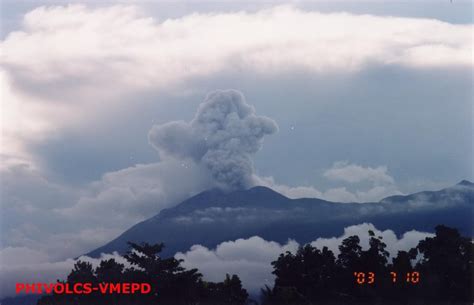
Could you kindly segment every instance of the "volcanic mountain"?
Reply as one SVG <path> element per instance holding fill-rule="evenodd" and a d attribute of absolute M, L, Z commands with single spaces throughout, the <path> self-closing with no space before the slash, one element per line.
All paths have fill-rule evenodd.
<path fill-rule="evenodd" d="M 437 224 L 442 224 L 456 228 L 466 236 L 473 236 L 474 184 L 464 180 L 454 186 L 437 191 L 426 191 L 404 196 L 390 196 L 378 202 L 366 203 L 338 203 L 312 198 L 290 199 L 268 188 L 259 186 L 244 190 L 229 192 L 217 189 L 206 191 L 192 197 L 172 208 L 163 210 L 157 215 L 135 225 L 107 244 L 86 254 L 97 258 L 101 253 L 124 252 L 128 250 L 127 241 L 138 242 L 165 243 L 164 255 L 173 255 L 179 251 L 185 251 L 195 244 L 200 244 L 207 247 L 214 247 L 224 241 L 246 238 L 257 235 L 265 239 L 283 243 L 292 238 L 301 244 L 312 241 L 319 237 L 328 237 L 342 235 L 344 227 L 365 222 L 373 223 L 378 229 L 390 229 L 399 234 L 412 230 L 432 232 Z"/>

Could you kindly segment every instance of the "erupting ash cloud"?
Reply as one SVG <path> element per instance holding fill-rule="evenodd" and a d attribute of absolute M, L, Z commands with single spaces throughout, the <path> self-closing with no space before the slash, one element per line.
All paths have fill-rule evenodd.
<path fill-rule="evenodd" d="M 196 163 L 202 165 L 209 170 L 213 178 L 219 186 L 230 189 L 248 188 L 254 185 L 253 176 L 254 170 L 251 155 L 255 153 L 260 149 L 264 136 L 275 133 L 278 129 L 277 125 L 274 120 L 263 116 L 257 116 L 253 107 L 247 103 L 242 93 L 235 90 L 218 90 L 208 94 L 204 101 L 199 107 L 193 119 L 189 122 L 175 121 L 153 126 L 149 133 L 149 141 L 158 152 L 162 158 L 170 157 L 182 159 L 191 159 Z"/>

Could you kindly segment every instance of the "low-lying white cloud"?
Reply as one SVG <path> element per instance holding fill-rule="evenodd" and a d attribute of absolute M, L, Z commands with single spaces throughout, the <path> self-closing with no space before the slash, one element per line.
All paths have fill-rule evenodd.
<path fill-rule="evenodd" d="M 331 180 L 342 181 L 352 183 L 364 182 L 365 181 L 371 182 L 377 184 L 394 183 L 393 178 L 388 174 L 388 170 L 386 166 L 379 166 L 374 168 L 370 167 L 365 167 L 355 164 L 351 164 L 346 161 L 340 161 L 334 163 L 332 167 L 324 172 L 323 176 Z"/>
<path fill-rule="evenodd" d="M 365 250 L 369 248 L 369 243 L 370 237 L 368 233 L 369 231 L 373 231 L 377 237 L 382 236 L 383 242 L 387 244 L 387 250 L 389 253 L 391 258 L 395 257 L 399 251 L 405 250 L 405 251 L 417 246 L 419 241 L 429 237 L 433 237 L 434 235 L 430 233 L 421 232 L 414 230 L 405 232 L 399 239 L 393 230 L 378 230 L 372 223 L 362 223 L 364 224 L 355 225 L 344 228 L 344 234 L 338 237 L 328 238 L 318 238 L 310 244 L 320 249 L 325 246 L 329 248 L 337 256 L 340 252 L 338 247 L 345 238 L 356 235 L 360 237 L 360 245 Z"/>
<path fill-rule="evenodd" d="M 245 288 L 255 292 L 265 285 L 272 285 L 273 281 L 271 261 L 275 260 L 279 253 L 287 251 L 295 252 L 298 247 L 298 243 L 291 241 L 284 245 L 275 242 L 267 241 L 257 236 L 246 239 L 240 239 L 219 244 L 214 251 L 200 245 L 194 245 L 187 253 L 179 253 L 174 256 L 178 259 L 184 259 L 183 265 L 189 268 L 198 268 L 206 280 L 213 281 L 222 281 L 226 274 L 238 274 L 242 281 Z"/>
<path fill-rule="evenodd" d="M 200 245 L 195 245 L 185 253 L 177 253 L 174 257 L 184 260 L 184 266 L 191 268 L 198 268 L 206 280 L 217 281 L 224 279 L 226 273 L 236 274 L 241 278 L 244 287 L 253 293 L 257 293 L 266 285 L 272 286 L 275 276 L 271 274 L 272 270 L 271 262 L 277 259 L 280 254 L 288 251 L 295 253 L 300 245 L 292 239 L 284 245 L 254 236 L 254 237 L 221 243 L 213 250 Z M 369 249 L 369 241 L 370 237 L 368 231 L 372 230 L 376 236 L 382 236 L 383 240 L 388 245 L 387 249 L 392 259 L 400 250 L 408 250 L 416 246 L 420 240 L 433 236 L 433 234 L 413 230 L 405 233 L 401 238 L 397 238 L 396 234 L 391 230 L 380 231 L 371 224 L 365 223 L 344 228 L 343 235 L 331 238 L 318 238 L 310 244 L 320 249 L 326 246 L 338 256 L 338 247 L 344 238 L 355 235 L 359 236 L 363 250 Z"/>
<path fill-rule="evenodd" d="M 345 161 L 339 161 L 334 163 L 332 167 L 324 172 L 323 177 L 330 180 L 334 180 L 348 184 L 352 187 L 352 184 L 361 183 L 366 183 L 368 186 L 351 190 L 344 186 L 335 187 L 324 190 L 320 190 L 312 186 L 290 186 L 282 184 L 276 182 L 273 177 L 265 177 L 253 176 L 257 184 L 269 187 L 282 194 L 290 198 L 318 198 L 330 201 L 339 202 L 377 202 L 389 196 L 402 194 L 399 190 L 393 177 L 388 174 L 388 169 L 386 166 L 370 167 L 365 167 Z"/>

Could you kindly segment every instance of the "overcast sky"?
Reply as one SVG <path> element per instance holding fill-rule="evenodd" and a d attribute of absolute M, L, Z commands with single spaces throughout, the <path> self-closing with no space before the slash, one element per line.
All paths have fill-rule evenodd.
<path fill-rule="evenodd" d="M 132 225 L 205 189 L 217 186 L 239 187 L 260 184 L 271 187 L 291 197 L 317 197 L 337 201 L 377 201 L 389 195 L 436 189 L 452 185 L 463 179 L 473 180 L 472 1 L 321 1 L 284 3 L 248 1 L 189 2 L 125 1 L 114 2 L 22 1 L 3 0 L 2 5 L 1 65 L 0 70 L 2 127 L 1 158 L 2 249 L 28 249 L 42 253 L 50 261 L 76 256 L 103 244 Z M 219 122 L 227 128 L 223 134 L 215 134 L 209 117 L 234 113 Z M 242 183 L 222 174 L 230 165 Z M 235 104 L 230 108 L 225 108 L 230 98 Z M 245 145 L 234 145 L 235 136 Z M 210 94 L 217 89 L 235 89 Z"/>

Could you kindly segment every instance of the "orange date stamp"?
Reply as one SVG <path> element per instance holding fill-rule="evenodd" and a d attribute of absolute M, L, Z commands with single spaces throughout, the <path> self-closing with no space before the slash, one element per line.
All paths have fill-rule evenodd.
<path fill-rule="evenodd" d="M 400 275 L 395 272 L 390 272 L 391 282 L 396 283 L 402 281 L 412 284 L 418 284 L 420 281 L 420 273 L 416 271 L 412 272 L 407 272 Z M 376 283 L 376 276 L 375 272 L 354 272 L 355 282 L 359 285 L 370 285 Z"/>

